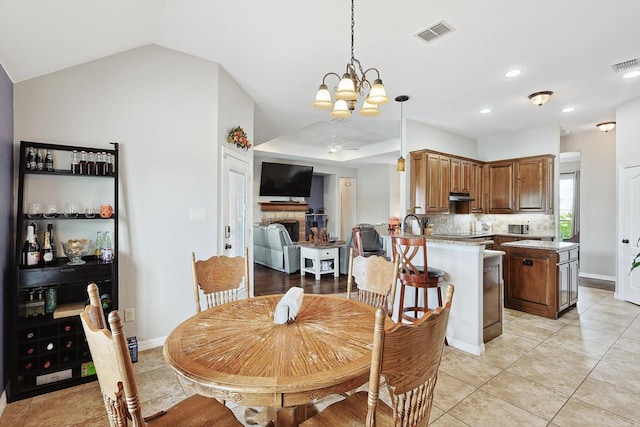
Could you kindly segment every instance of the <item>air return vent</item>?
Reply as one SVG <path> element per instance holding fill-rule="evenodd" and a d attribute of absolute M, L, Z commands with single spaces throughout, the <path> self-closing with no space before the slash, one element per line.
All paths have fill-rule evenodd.
<path fill-rule="evenodd" d="M 626 70 L 637 66 L 640 65 L 640 58 L 637 58 L 625 61 L 611 65 L 611 68 L 616 72 L 624 71 Z"/>
<path fill-rule="evenodd" d="M 421 31 L 416 36 L 427 42 L 431 42 L 455 30 L 454 28 L 444 21 L 442 20 Z"/>

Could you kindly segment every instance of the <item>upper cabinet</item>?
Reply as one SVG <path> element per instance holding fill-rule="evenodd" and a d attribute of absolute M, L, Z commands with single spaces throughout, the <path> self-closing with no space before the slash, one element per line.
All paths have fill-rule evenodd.
<path fill-rule="evenodd" d="M 553 213 L 553 169 L 554 155 L 544 155 L 486 163 L 485 181 L 487 188 L 485 208 L 486 213 Z"/>
<path fill-rule="evenodd" d="M 554 156 L 537 156 L 519 159 L 515 163 L 515 182 L 514 203 L 516 212 L 528 213 L 526 212 L 553 213 L 553 164 Z"/>
<path fill-rule="evenodd" d="M 484 163 L 464 158 L 426 150 L 411 152 L 410 205 L 413 213 L 446 213 L 450 210 L 449 192 L 468 193 L 475 200 L 468 202 L 457 202 L 456 213 L 467 213 L 509 214 L 516 213 L 553 213 L 553 173 L 554 155 L 537 156 Z"/>

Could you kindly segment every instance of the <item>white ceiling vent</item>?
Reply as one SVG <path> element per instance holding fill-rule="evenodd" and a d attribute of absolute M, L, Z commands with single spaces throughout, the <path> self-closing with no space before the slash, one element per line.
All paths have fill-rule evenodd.
<path fill-rule="evenodd" d="M 415 35 L 426 42 L 430 42 L 439 38 L 455 30 L 452 26 L 445 22 L 446 21 L 441 20 Z"/>
<path fill-rule="evenodd" d="M 611 65 L 611 68 L 616 72 L 624 71 L 626 70 L 637 66 L 640 65 L 640 58 L 637 58 L 625 61 Z"/>

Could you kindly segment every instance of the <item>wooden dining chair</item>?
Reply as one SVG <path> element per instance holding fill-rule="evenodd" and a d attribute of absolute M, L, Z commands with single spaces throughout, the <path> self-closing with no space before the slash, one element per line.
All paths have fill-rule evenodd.
<path fill-rule="evenodd" d="M 206 260 L 196 260 L 195 253 L 191 253 L 194 300 L 196 305 L 196 313 L 201 313 L 200 292 L 202 292 L 207 309 L 229 302 L 238 300 L 241 285 L 244 279 L 246 292 L 248 297 L 253 297 L 253 291 L 250 285 L 249 274 L 249 267 L 248 248 L 244 247 L 244 257 L 213 256 Z"/>
<path fill-rule="evenodd" d="M 396 323 L 385 331 L 384 324 L 386 315 L 383 309 L 377 308 L 373 341 L 373 347 L 368 392 L 361 391 L 351 395 L 345 399 L 329 406 L 316 415 L 301 424 L 301 427 L 339 426 L 344 427 L 364 426 L 368 427 L 387 426 L 423 427 L 428 425 L 433 398 L 433 391 L 436 384 L 453 294 L 454 286 L 450 284 L 447 289 L 445 305 L 427 313 L 414 323 Z M 379 399 L 379 392 L 381 376 L 386 380 L 391 402 L 391 407 Z"/>
<path fill-rule="evenodd" d="M 110 425 L 114 427 L 125 427 L 129 425 L 136 427 L 149 425 L 154 426 L 217 426 L 221 427 L 242 426 L 231 410 L 216 400 L 196 394 L 163 411 L 146 418 L 142 417 L 142 409 L 133 368 L 120 316 L 117 311 L 111 311 L 108 320 L 112 331 L 104 327 L 104 318 L 97 285 L 91 283 L 87 289 L 91 303 L 86 306 L 80 317 L 96 371 Z"/>
<path fill-rule="evenodd" d="M 426 241 L 425 237 L 404 237 L 392 236 L 392 247 L 394 257 L 399 257 L 399 267 L 400 293 L 398 322 L 405 320 L 412 322 L 416 321 L 421 313 L 425 313 L 429 311 L 428 295 L 429 289 L 437 289 L 438 306 L 442 306 L 442 288 L 445 272 L 437 268 L 429 267 L 428 262 Z M 406 288 L 414 288 L 414 304 L 409 307 L 404 307 Z M 423 302 L 418 298 L 422 290 Z"/>
<path fill-rule="evenodd" d="M 356 256 L 356 250 L 353 246 L 349 251 L 349 261 L 347 281 L 347 298 L 355 299 L 377 308 L 382 306 L 389 315 L 392 311 L 395 298 L 397 278 L 398 276 L 398 259 L 392 262 L 381 256 L 372 256 L 368 257 L 360 256 Z M 353 289 L 354 281 L 357 287 Z"/>

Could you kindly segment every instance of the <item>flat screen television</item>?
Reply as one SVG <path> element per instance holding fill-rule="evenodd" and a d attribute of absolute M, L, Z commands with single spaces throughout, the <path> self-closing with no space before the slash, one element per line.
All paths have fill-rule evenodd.
<path fill-rule="evenodd" d="M 308 166 L 263 162 L 262 165 L 259 194 L 261 196 L 307 197 L 310 196 L 313 173 L 313 166 Z"/>

